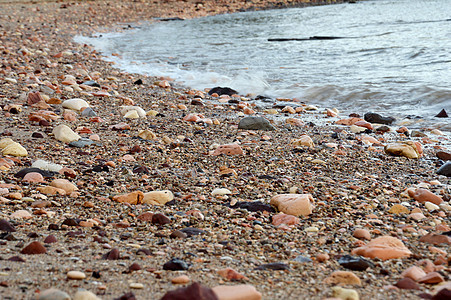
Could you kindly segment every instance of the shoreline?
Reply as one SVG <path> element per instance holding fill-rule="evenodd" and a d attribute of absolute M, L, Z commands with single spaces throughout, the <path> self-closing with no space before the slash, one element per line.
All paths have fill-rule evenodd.
<path fill-rule="evenodd" d="M 420 198 L 411 199 L 407 190 L 427 189 L 449 204 L 450 199 L 450 178 L 436 175 L 438 151 L 450 152 L 441 146 L 441 140 L 421 139 L 425 157 L 418 159 L 388 156 L 380 145 L 367 143 L 347 126 L 314 124 L 306 120 L 308 115 L 319 121 L 328 120 L 324 113 L 310 114 L 305 110 L 291 113 L 289 108 L 279 108 L 272 112 L 262 111 L 237 97 L 212 97 L 203 92 L 177 87 L 165 79 L 121 72 L 90 47 L 73 42 L 74 34 L 93 33 L 122 22 L 133 23 L 146 18 L 187 16 L 196 17 L 241 9 L 241 1 L 215 7 L 209 1 L 199 8 L 194 1 L 165 1 L 156 3 L 107 1 L 77 2 L 59 2 L 0 4 L 3 13 L 0 17 L 0 104 L 3 109 L 0 124 L 1 139 L 10 138 L 27 149 L 27 156 L 0 155 L 0 219 L 8 220 L 16 229 L 0 238 L 0 255 L 3 265 L 0 292 L 5 299 L 33 299 L 46 289 L 55 288 L 74 296 L 79 288 L 88 290 L 102 299 L 115 299 L 131 291 L 137 299 L 160 298 L 167 292 L 184 286 L 173 282 L 181 274 L 206 286 L 246 284 L 255 287 L 265 299 L 292 298 L 324 299 L 333 296 L 332 288 L 347 279 L 330 279 L 334 271 L 349 271 L 360 279 L 345 287 L 353 289 L 364 299 L 412 298 L 423 292 L 434 294 L 434 283 L 418 283 L 420 290 L 399 289 L 393 286 L 403 277 L 401 273 L 411 266 L 418 266 L 427 273 L 437 272 L 449 284 L 450 243 L 432 244 L 419 239 L 431 232 L 443 237 L 450 229 L 448 205 L 430 210 Z M 274 212 L 231 208 L 230 203 L 262 202 L 267 205 L 273 196 L 296 191 L 313 195 L 313 214 L 299 216 L 296 224 L 274 225 Z M 339 258 L 383 235 L 397 238 L 413 253 L 408 257 L 373 261 L 374 266 L 364 271 L 352 271 L 339 265 Z M 62 172 L 45 178 L 40 183 L 13 176 L 39 159 L 66 167 Z M 293 119 L 290 124 L 275 117 L 274 131 L 246 130 L 238 129 L 239 120 L 253 110 L 260 116 L 287 116 Z M 56 139 L 55 128 L 63 123 L 83 137 L 100 144 L 78 148 Z M 170 190 L 175 198 L 165 205 L 143 204 L 139 193 Z M 88 103 L 97 116 L 64 110 L 62 102 L 79 97 Z M 216 146 L 238 142 L 244 154 L 213 156 Z M 147 115 L 142 118 L 125 118 L 119 107 L 124 105 L 141 107 Z M 186 271 L 167 271 L 162 265 L 176 257 L 190 264 Z M 23 250 L 33 240 L 45 244 L 46 254 L 27 255 Z M 390 136 L 373 133 L 367 134 L 387 145 L 392 139 L 408 141 L 406 136 L 392 132 Z M 234 281 L 217 273 L 228 267 L 247 277 Z M 280 270 L 255 270 L 266 263 L 279 263 Z M 303 134 L 309 135 L 313 144 L 295 144 Z M 43 100 L 35 103 L 30 94 L 39 91 Z M 187 227 L 196 228 L 192 237 L 181 234 Z M 50 182 L 67 190 L 50 192 Z M 53 179 L 67 179 L 71 185 L 58 185 Z M 182 120 L 190 114 L 202 120 L 195 122 Z M 116 257 L 106 255 L 113 249 L 120 251 Z M 358 228 L 366 231 L 363 237 L 356 234 Z M 71 270 L 83 273 L 77 280 Z M 87 85 L 88 80 L 95 81 L 99 87 Z M 137 136 L 147 129 L 145 140 Z M 51 235 L 57 242 L 44 242 Z M 257 6 L 268 1 L 253 1 Z"/>

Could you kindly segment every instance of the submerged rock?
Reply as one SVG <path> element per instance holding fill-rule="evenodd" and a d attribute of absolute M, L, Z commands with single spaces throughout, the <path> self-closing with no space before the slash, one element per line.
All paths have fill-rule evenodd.
<path fill-rule="evenodd" d="M 371 113 L 366 113 L 364 116 L 365 121 L 369 122 L 370 123 L 374 123 L 388 125 L 392 124 L 396 119 L 392 117 L 384 117 L 379 114 L 369 112 Z"/>
<path fill-rule="evenodd" d="M 219 96 L 224 95 L 233 96 L 231 95 L 238 94 L 238 92 L 237 91 L 228 87 L 214 87 L 207 93 L 210 95 L 215 94 L 215 93 L 219 95 Z"/>
<path fill-rule="evenodd" d="M 446 109 L 442 109 L 436 116 L 435 114 L 435 117 L 442 118 L 448 118 L 448 115 L 446 111 L 444 110 Z"/>

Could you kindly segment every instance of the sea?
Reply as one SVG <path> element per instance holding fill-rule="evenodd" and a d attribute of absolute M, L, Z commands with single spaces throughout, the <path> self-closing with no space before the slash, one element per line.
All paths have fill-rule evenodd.
<path fill-rule="evenodd" d="M 76 36 L 75 41 L 92 45 L 119 68 L 124 71 L 154 76 L 170 77 L 183 86 L 201 90 L 218 86 L 233 88 L 243 95 L 293 99 L 322 108 L 336 108 L 345 113 L 359 113 L 374 112 L 410 122 L 419 128 L 437 128 L 449 135 L 451 131 L 451 119 L 434 117 L 444 108 L 451 116 L 451 4 L 449 0 L 367 0 L 348 3 L 331 5 L 243 12 L 183 20 L 155 20 L 130 26 L 125 30 L 88 36 Z"/>

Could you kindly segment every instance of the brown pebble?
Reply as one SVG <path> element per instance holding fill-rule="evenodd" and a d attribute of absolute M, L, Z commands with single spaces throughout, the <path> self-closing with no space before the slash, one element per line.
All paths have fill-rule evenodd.
<path fill-rule="evenodd" d="M 410 278 L 406 277 L 398 281 L 395 285 L 397 287 L 401 289 L 414 290 L 419 290 L 420 288 L 418 284 L 413 280 Z"/>
<path fill-rule="evenodd" d="M 369 230 L 359 228 L 354 231 L 353 235 L 355 238 L 362 239 L 371 240 L 371 234 L 367 231 Z"/>
<path fill-rule="evenodd" d="M 55 236 L 53 235 L 49 235 L 44 239 L 44 243 L 53 243 L 57 242 L 57 240 Z"/>
<path fill-rule="evenodd" d="M 38 241 L 34 241 L 21 250 L 21 253 L 24 254 L 30 255 L 39 254 L 43 254 L 47 252 L 45 247 L 39 242 Z"/>

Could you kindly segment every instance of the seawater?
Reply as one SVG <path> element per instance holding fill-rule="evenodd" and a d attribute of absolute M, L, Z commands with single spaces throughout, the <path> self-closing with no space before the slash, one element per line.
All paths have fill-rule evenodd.
<path fill-rule="evenodd" d="M 76 41 L 93 45 L 120 68 L 126 71 L 155 76 L 169 76 L 185 86 L 198 89 L 226 86 L 234 88 L 242 94 L 250 94 L 274 97 L 297 98 L 301 101 L 323 107 L 336 107 L 347 112 L 363 113 L 371 111 L 400 118 L 425 119 L 426 123 L 446 131 L 451 131 L 451 120 L 433 118 L 442 108 L 451 114 L 451 6 L 449 0 L 368 0 L 359 3 L 238 13 L 182 21 L 154 22 L 129 30 L 86 37 L 76 37 Z M 315 36 L 341 37 L 338 39 L 308 39 Z M 293 41 L 269 41 L 280 39 L 301 39 Z"/>

